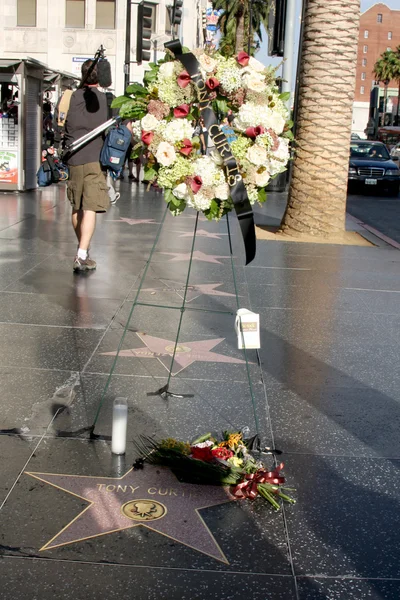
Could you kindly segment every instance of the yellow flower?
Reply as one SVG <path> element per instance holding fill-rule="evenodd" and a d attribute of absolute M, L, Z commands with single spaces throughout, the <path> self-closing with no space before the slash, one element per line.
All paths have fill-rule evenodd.
<path fill-rule="evenodd" d="M 230 464 L 235 467 L 239 467 L 242 466 L 244 460 L 239 458 L 235 456 L 230 458 L 226 461 Z"/>

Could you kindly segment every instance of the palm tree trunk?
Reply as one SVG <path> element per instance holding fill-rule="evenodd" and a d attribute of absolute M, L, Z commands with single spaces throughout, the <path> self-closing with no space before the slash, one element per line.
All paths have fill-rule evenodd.
<path fill-rule="evenodd" d="M 282 230 L 292 235 L 297 232 L 323 235 L 344 230 L 349 154 L 349 144 L 352 120 L 352 108 L 354 95 L 360 7 L 360 0 L 306 0 L 305 16 L 298 91 L 298 113 L 296 137 L 296 152 L 287 209 L 283 221 Z"/>
<path fill-rule="evenodd" d="M 245 16 L 244 11 L 238 18 L 237 24 L 236 35 L 236 43 L 235 50 L 236 54 L 241 51 L 246 49 L 244 48 L 245 42 Z"/>

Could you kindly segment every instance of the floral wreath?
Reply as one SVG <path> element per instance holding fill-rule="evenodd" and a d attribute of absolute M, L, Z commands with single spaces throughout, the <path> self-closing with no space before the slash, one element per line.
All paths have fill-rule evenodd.
<path fill-rule="evenodd" d="M 143 85 L 136 83 L 129 85 L 124 95 L 113 100 L 112 108 L 119 108 L 121 118 L 133 120 L 134 147 L 131 158 L 146 157 L 144 180 L 156 184 L 164 190 L 164 196 L 173 215 L 179 215 L 187 206 L 202 212 L 209 219 L 219 219 L 235 207 L 225 158 L 216 149 L 209 148 L 206 155 L 201 155 L 201 145 L 195 127 L 202 115 L 201 106 L 202 93 L 194 79 L 168 49 L 165 58 L 157 63 L 149 63 L 150 70 L 145 73 Z M 236 161 L 238 176 L 243 182 L 250 204 L 266 202 L 266 187 L 271 179 L 285 170 L 289 157 L 289 142 L 292 138 L 291 124 L 285 102 L 288 94 L 280 94 L 275 79 L 275 69 L 265 65 L 242 51 L 235 57 L 226 58 L 217 52 L 202 49 L 194 52 L 210 106 L 214 112 L 226 137 L 232 157 Z M 184 48 L 182 58 L 190 52 Z M 225 118 L 230 115 L 229 124 Z"/>

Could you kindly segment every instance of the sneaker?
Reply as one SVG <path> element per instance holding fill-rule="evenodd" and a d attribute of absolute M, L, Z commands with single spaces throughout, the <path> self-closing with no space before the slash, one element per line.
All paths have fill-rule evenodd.
<path fill-rule="evenodd" d="M 118 192 L 116 192 L 114 198 L 109 202 L 113 205 L 115 205 L 117 201 L 118 201 L 120 197 L 120 193 Z"/>
<path fill-rule="evenodd" d="M 92 270 L 96 269 L 97 264 L 96 263 L 96 262 L 88 257 L 84 260 L 85 259 L 80 259 L 77 255 L 74 260 L 73 266 L 73 270 L 76 271 L 81 271 Z"/>

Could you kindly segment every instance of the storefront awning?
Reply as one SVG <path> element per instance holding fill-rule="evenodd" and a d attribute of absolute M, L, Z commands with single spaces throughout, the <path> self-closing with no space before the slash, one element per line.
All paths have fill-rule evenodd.
<path fill-rule="evenodd" d="M 11 59 L 4 58 L 0 59 L 0 68 L 9 68 L 19 64 L 22 62 L 22 59 Z"/>

